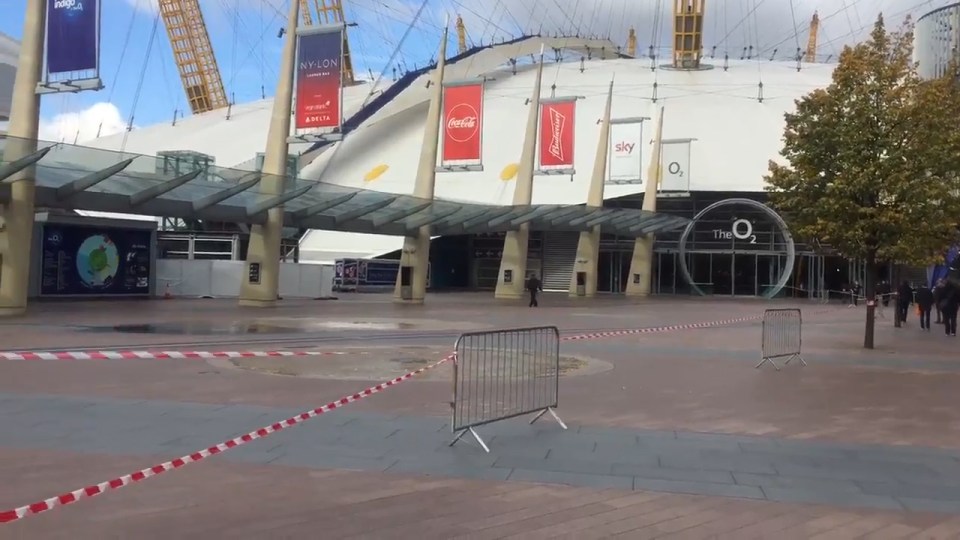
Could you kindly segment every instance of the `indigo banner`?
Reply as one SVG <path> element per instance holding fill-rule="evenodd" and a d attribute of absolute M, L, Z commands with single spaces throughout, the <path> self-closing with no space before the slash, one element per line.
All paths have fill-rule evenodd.
<path fill-rule="evenodd" d="M 343 26 L 312 28 L 299 32 L 296 65 L 296 109 L 295 127 L 299 129 L 320 128 L 338 128 L 341 122 L 342 62 Z"/>
<path fill-rule="evenodd" d="M 58 73 L 97 70 L 98 66 L 99 38 L 99 0 L 47 0 L 47 24 L 46 39 L 47 73 Z"/>

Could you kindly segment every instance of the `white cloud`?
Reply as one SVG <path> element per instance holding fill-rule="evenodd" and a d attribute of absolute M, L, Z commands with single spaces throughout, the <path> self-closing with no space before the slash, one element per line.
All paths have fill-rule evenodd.
<path fill-rule="evenodd" d="M 111 103 L 99 102 L 81 111 L 59 114 L 49 119 L 41 119 L 38 139 L 47 141 L 71 143 L 77 142 L 81 143 L 85 141 L 114 134 L 126 130 L 126 123 L 117 107 Z"/>

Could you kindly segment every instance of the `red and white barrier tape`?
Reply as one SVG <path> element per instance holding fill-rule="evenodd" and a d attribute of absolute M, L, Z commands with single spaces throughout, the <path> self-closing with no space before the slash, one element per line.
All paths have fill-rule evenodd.
<path fill-rule="evenodd" d="M 43 351 L 26 351 L 0 352 L 0 360 L 17 361 L 90 360 L 132 360 L 155 359 L 206 359 L 229 358 L 254 358 L 308 356 L 336 356 L 352 354 L 365 355 L 370 353 L 363 351 L 211 351 L 155 351 L 118 350 L 114 351 L 61 351 L 57 352 Z"/>
<path fill-rule="evenodd" d="M 666 332 L 678 330 L 696 329 L 722 326 L 744 322 L 753 321 L 762 319 L 762 316 L 755 316 L 751 317 L 745 317 L 709 322 L 674 325 L 659 327 L 624 330 L 603 331 L 573 336 L 562 337 L 560 341 L 572 341 L 616 337 L 628 335 Z"/>
<path fill-rule="evenodd" d="M 103 482 L 85 487 L 31 504 L 0 512 L 0 523 L 7 523 L 51 510 L 56 507 L 71 504 L 85 498 L 90 498 L 199 461 L 252 441 L 263 438 L 287 428 L 297 425 L 320 415 L 373 395 L 451 360 L 453 354 L 437 362 L 383 383 L 378 384 L 365 390 L 329 403 L 321 407 L 306 411 L 300 414 L 188 455 Z"/>
<path fill-rule="evenodd" d="M 31 504 L 0 512 L 0 523 L 8 523 L 45 512 L 57 507 L 71 504 L 83 499 L 93 497 L 199 461 L 304 422 L 325 413 L 370 396 L 443 364 L 454 358 L 452 354 L 437 362 L 365 390 L 262 428 L 191 454 L 100 483 L 82 488 Z M 703 328 L 756 320 L 761 317 L 745 317 L 720 321 L 629 330 L 598 332 L 583 335 L 562 337 L 562 341 L 593 339 L 633 334 L 664 332 L 685 329 Z M 272 356 L 288 356 L 292 354 L 278 354 Z M 209 354 L 228 354 L 226 353 L 205 353 Z"/>

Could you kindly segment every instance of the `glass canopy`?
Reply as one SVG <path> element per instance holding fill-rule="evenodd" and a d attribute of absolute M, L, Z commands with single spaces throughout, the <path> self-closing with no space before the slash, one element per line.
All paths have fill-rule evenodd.
<path fill-rule="evenodd" d="M 284 178 L 280 183 L 257 171 L 215 167 L 194 156 L 171 162 L 172 156 L 146 156 L 59 143 L 35 142 L 4 136 L 0 140 L 0 204 L 9 200 L 11 182 L 30 167 L 35 167 L 37 207 L 42 207 L 254 224 L 265 222 L 268 210 L 283 207 L 285 226 L 292 227 L 405 236 L 428 224 L 432 235 L 470 234 L 514 230 L 524 222 L 534 230 L 584 231 L 600 224 L 605 232 L 631 237 L 683 228 L 689 219 L 633 209 L 589 208 L 584 205 L 550 205 L 502 206 L 422 199 L 412 196 L 353 188 L 299 178 Z"/>

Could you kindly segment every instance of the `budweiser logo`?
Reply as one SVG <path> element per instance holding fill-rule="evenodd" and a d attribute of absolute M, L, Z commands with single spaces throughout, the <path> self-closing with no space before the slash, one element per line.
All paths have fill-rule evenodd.
<path fill-rule="evenodd" d="M 471 105 L 462 103 L 454 106 L 447 112 L 446 127 L 446 134 L 449 140 L 460 143 L 463 143 L 471 140 L 479 134 L 479 115 L 476 109 Z"/>
<path fill-rule="evenodd" d="M 551 140 L 548 146 L 548 153 L 560 162 L 564 162 L 564 150 L 562 142 L 562 138 L 566 121 L 566 116 L 553 108 L 549 108 L 549 115 Z"/>

